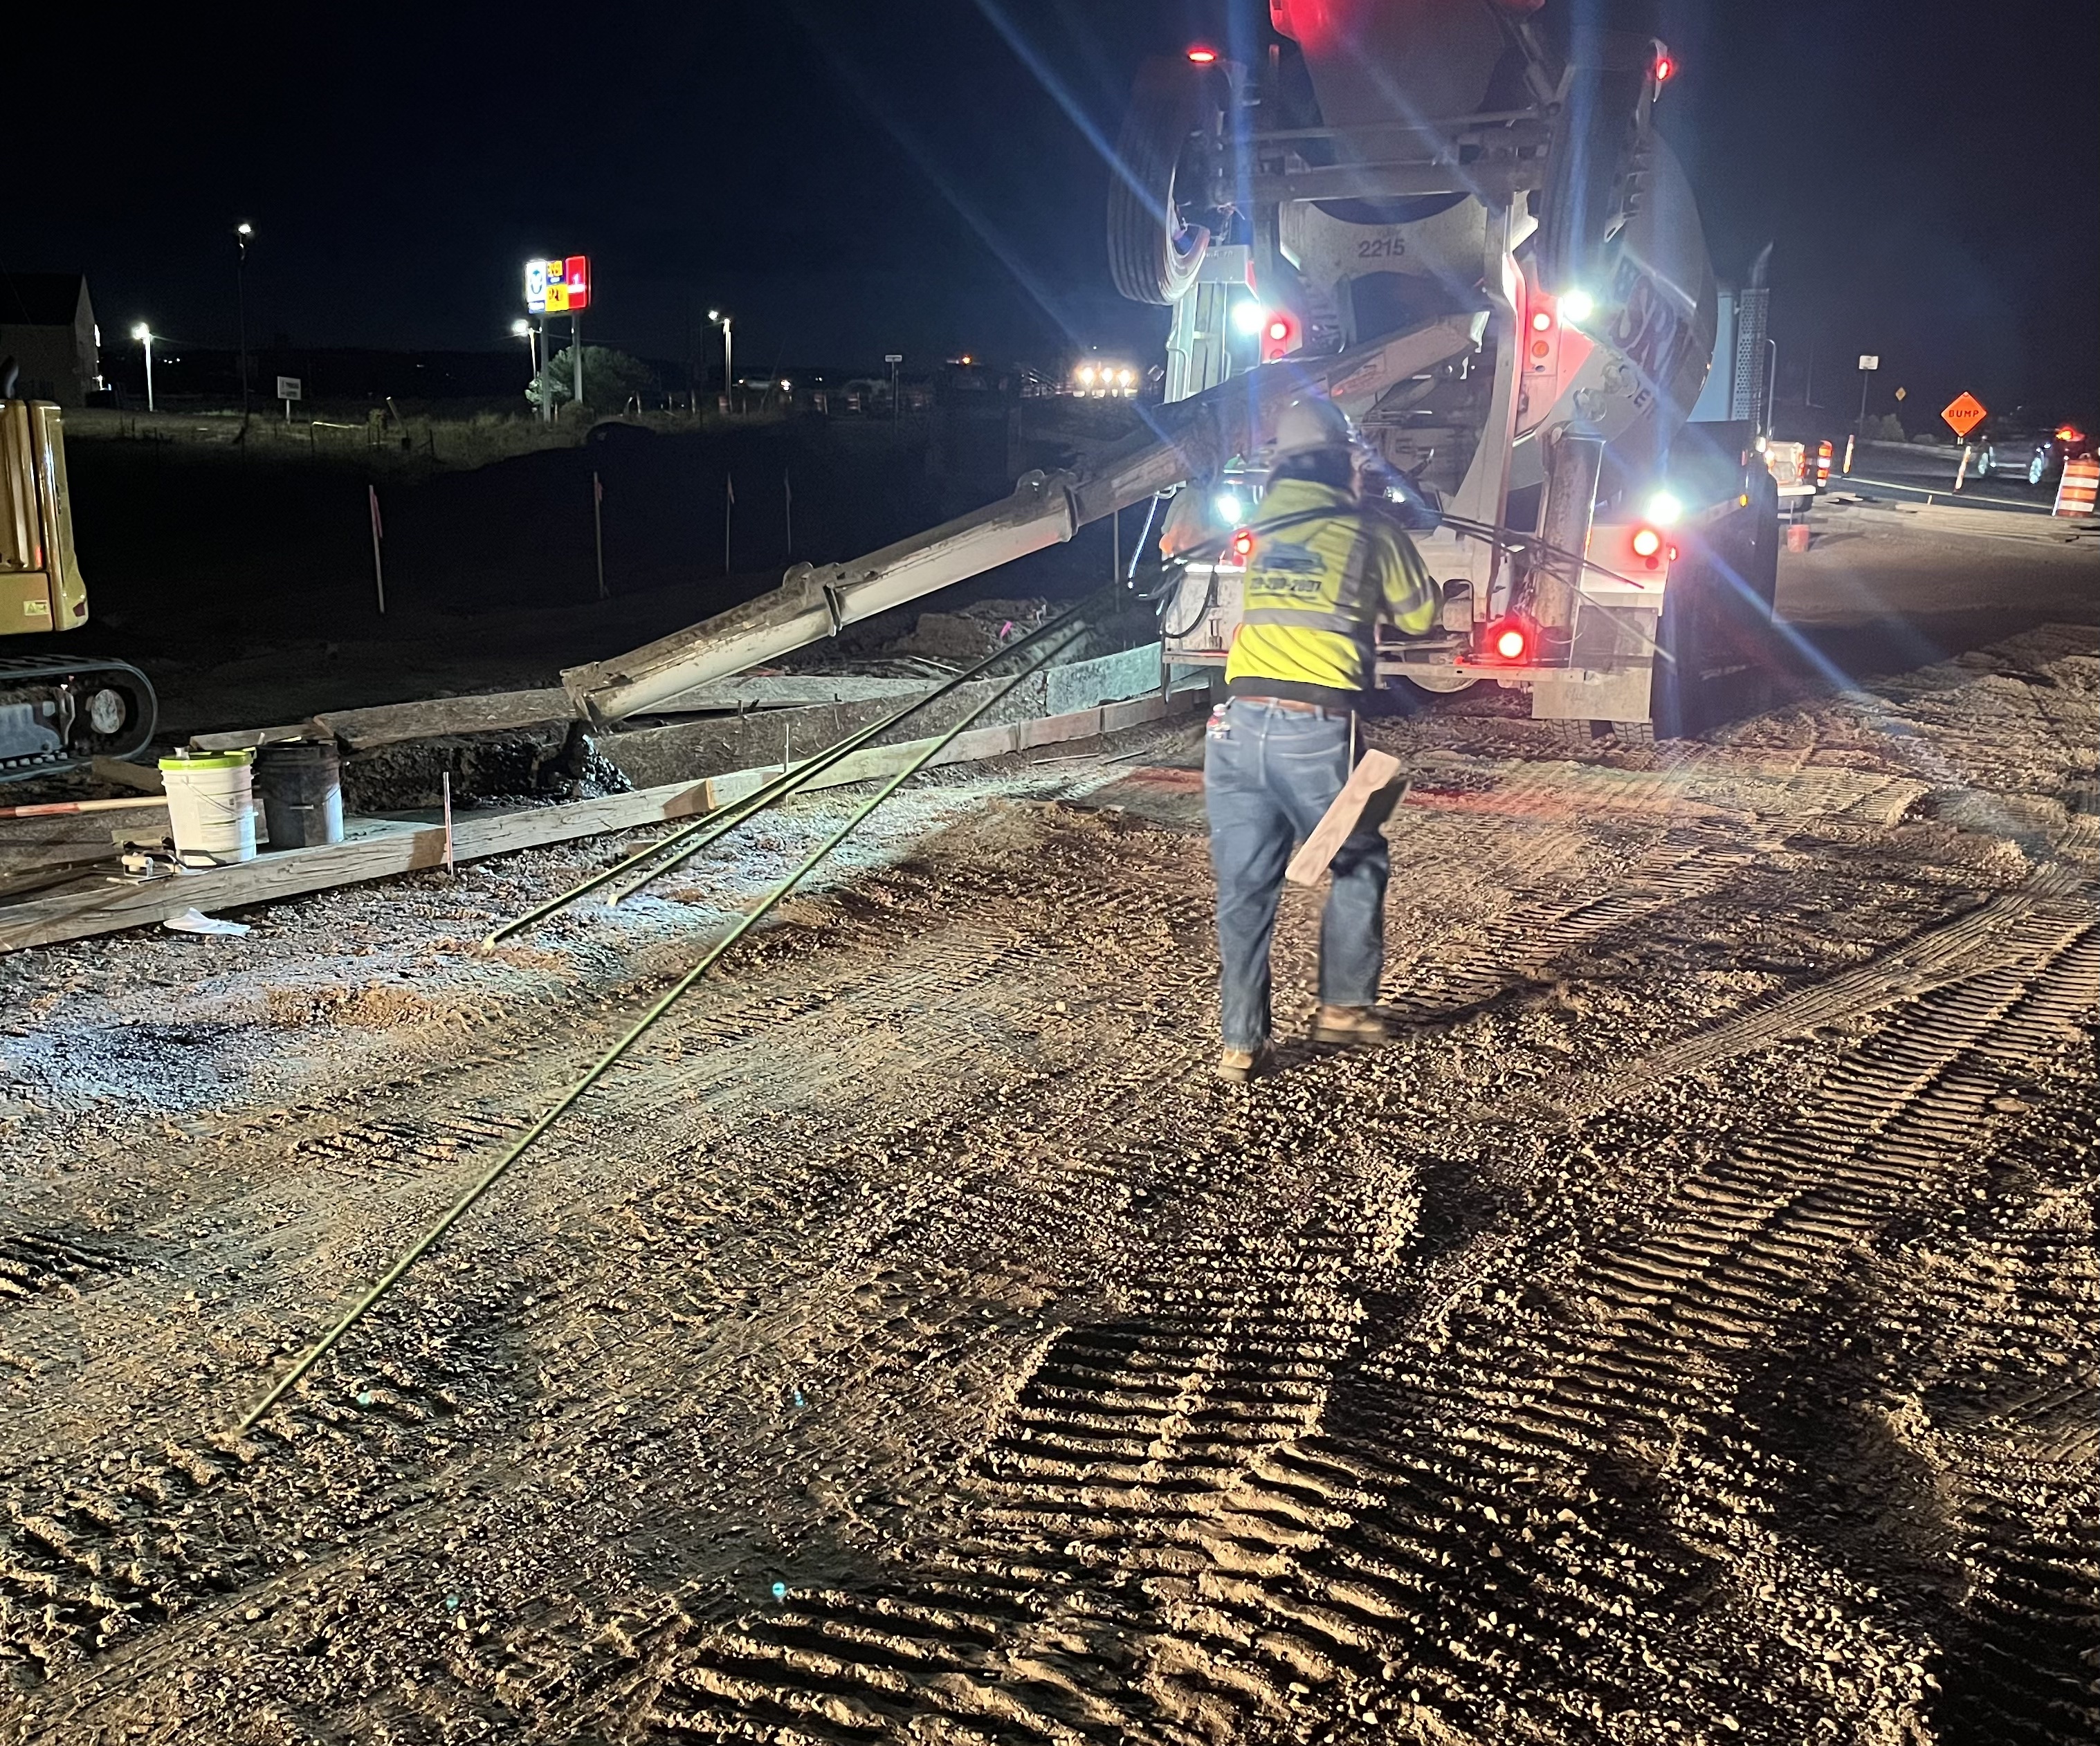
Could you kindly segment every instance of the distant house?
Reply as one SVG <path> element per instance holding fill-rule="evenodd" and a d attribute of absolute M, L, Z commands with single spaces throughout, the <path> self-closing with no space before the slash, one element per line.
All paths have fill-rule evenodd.
<path fill-rule="evenodd" d="M 79 408 L 100 384 L 98 330 L 85 276 L 78 274 L 12 272 L 0 269 L 0 360 L 12 356 L 19 364 L 18 397 L 51 400 L 64 407 Z"/>

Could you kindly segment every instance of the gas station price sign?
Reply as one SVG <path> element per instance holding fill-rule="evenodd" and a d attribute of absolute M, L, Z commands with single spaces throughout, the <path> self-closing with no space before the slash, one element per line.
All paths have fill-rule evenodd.
<path fill-rule="evenodd" d="M 526 306 L 529 313 L 538 314 L 562 314 L 583 310 L 590 305 L 590 278 L 588 258 L 580 256 L 528 260 L 525 270 Z"/>

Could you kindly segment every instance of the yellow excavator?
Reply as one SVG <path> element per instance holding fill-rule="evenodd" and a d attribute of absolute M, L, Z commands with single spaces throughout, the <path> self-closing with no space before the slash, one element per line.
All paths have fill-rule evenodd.
<path fill-rule="evenodd" d="M 0 637 L 76 631 L 89 620 L 87 594 L 75 552 L 65 463 L 61 408 L 54 403 L 15 398 L 16 372 L 11 359 L 0 362 Z M 0 782 L 58 771 L 102 756 L 130 758 L 150 743 L 157 716 L 153 686 L 143 672 L 121 660 L 40 655 L 0 657 Z"/>

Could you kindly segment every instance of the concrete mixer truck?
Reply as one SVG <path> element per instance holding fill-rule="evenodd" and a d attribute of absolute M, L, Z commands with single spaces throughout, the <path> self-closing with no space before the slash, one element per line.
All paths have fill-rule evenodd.
<path fill-rule="evenodd" d="M 580 712 L 614 721 L 1059 540 L 1110 514 L 1181 496 L 1183 537 L 1157 589 L 1170 659 L 1221 666 L 1239 619 L 1233 525 L 1258 502 L 1275 415 L 1300 393 L 1330 395 L 1355 421 L 1370 465 L 1445 593 L 1439 633 L 1380 649 L 1381 681 L 1418 698 L 1491 683 L 1522 694 L 1533 716 L 1685 734 L 1757 704 L 1779 548 L 1775 487 L 1760 458 L 1765 364 L 1762 283 L 1720 293 L 1688 179 L 1652 121 L 1676 67 L 1645 0 L 1271 0 L 1272 39 L 1246 52 L 1202 42 L 1141 68 L 1111 170 L 1107 231 L 1111 273 L 1124 296 L 1171 309 L 1164 397 L 1144 430 L 1074 470 L 1024 475 L 1011 497 L 855 561 L 791 569 L 778 590 L 641 650 L 563 675 Z"/>

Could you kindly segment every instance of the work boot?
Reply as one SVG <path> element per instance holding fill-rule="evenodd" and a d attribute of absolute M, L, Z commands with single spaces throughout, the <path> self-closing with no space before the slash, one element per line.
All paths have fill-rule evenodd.
<path fill-rule="evenodd" d="M 1267 1072 L 1273 1064 L 1272 1052 L 1265 1043 L 1254 1050 L 1239 1050 L 1228 1047 L 1222 1050 L 1215 1071 L 1218 1078 L 1229 1083 L 1243 1084 Z"/>
<path fill-rule="evenodd" d="M 1349 1047 L 1371 1047 L 1385 1042 L 1388 1034 L 1383 1020 L 1369 1007 L 1322 1004 L 1317 1008 L 1311 1025 L 1310 1037 L 1314 1043 Z"/>

